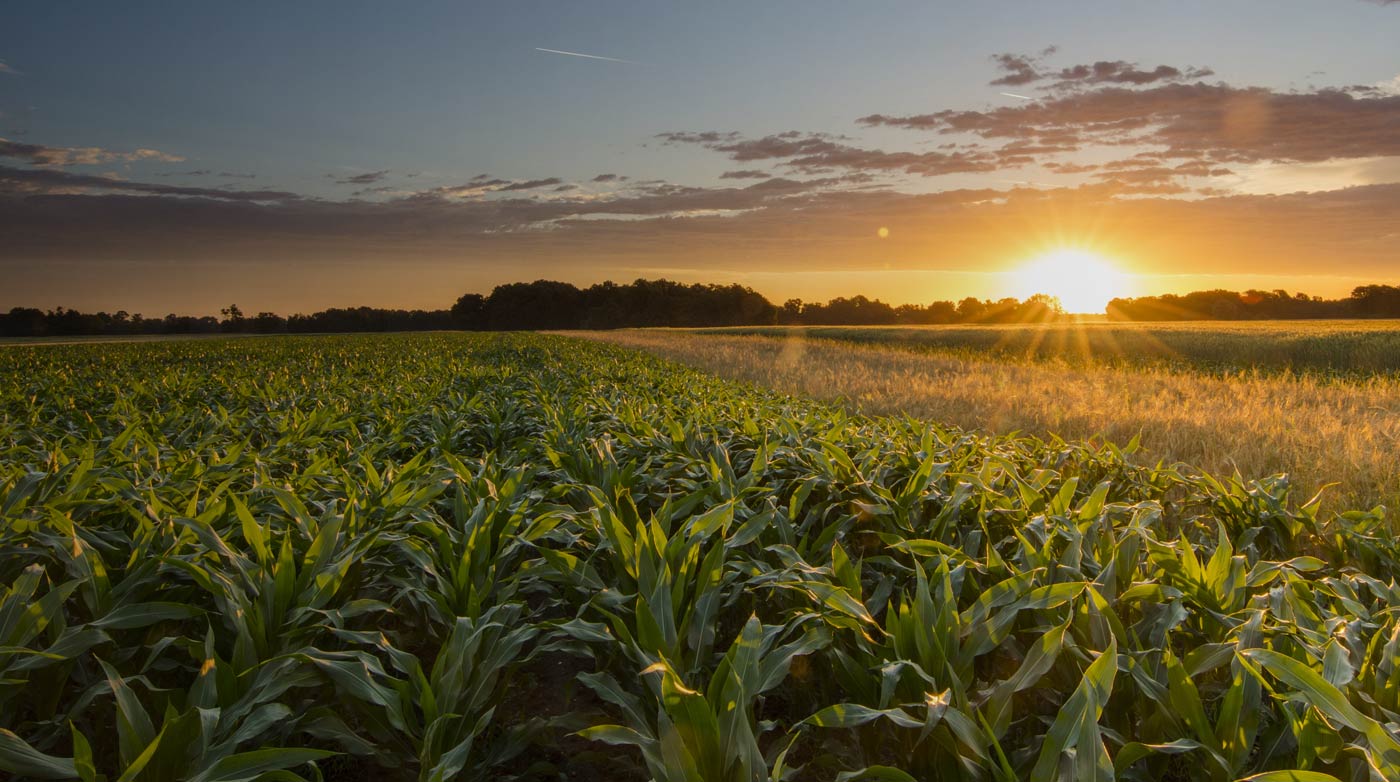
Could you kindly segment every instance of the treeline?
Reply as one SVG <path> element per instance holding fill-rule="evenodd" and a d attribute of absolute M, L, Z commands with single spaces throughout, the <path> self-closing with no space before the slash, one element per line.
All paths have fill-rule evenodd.
<path fill-rule="evenodd" d="M 47 312 L 32 308 L 14 308 L 8 313 L 0 313 L 0 336 L 21 337 L 110 335 L 206 334 L 229 333 L 258 334 L 338 332 L 373 332 L 457 329 L 449 311 L 395 310 L 364 307 L 356 308 L 334 308 L 308 315 L 298 314 L 286 317 L 267 311 L 246 317 L 236 305 L 221 310 L 222 319 L 211 316 L 185 316 L 170 314 L 162 318 L 149 318 L 121 311 L 114 314 L 105 312 L 87 313 L 61 308 Z"/>
<path fill-rule="evenodd" d="M 449 309 L 428 311 L 369 308 L 338 308 L 286 317 L 269 312 L 246 315 L 237 305 L 221 309 L 221 317 L 168 315 L 162 318 L 149 318 L 123 311 L 87 313 L 61 308 L 49 311 L 19 307 L 0 315 L 0 336 L 14 337 L 104 335 L 250 333 L 381 332 L 462 329 L 480 330 L 599 329 L 647 326 L 685 327 L 775 324 L 778 308 L 757 292 L 741 285 L 702 285 L 640 279 L 628 285 L 606 282 L 582 289 L 568 283 L 544 280 L 498 286 L 489 295 L 465 294 Z"/>
<path fill-rule="evenodd" d="M 955 303 L 951 301 L 935 301 L 927 305 L 908 304 L 897 306 L 859 296 L 849 298 L 839 297 L 824 303 L 804 302 L 799 299 L 790 299 L 778 310 L 776 323 L 788 325 L 922 325 L 964 323 L 997 323 L 1040 322 L 1057 318 L 1064 314 L 1057 298 L 1037 293 L 1024 301 L 1013 298 L 986 300 L 969 297 Z"/>
<path fill-rule="evenodd" d="M 895 306 L 863 296 L 840 297 L 821 303 L 791 299 L 778 307 L 750 288 L 738 285 L 710 285 L 639 279 L 629 285 L 605 282 L 582 289 L 568 283 L 543 280 L 497 286 L 489 295 L 463 294 L 449 310 L 399 310 L 364 307 L 331 309 L 286 317 L 268 311 L 246 316 L 236 305 L 221 309 L 221 317 L 168 315 L 158 319 L 122 312 L 83 313 L 61 307 L 53 311 L 18 307 L 0 315 L 0 337 L 159 334 L 374 332 L 464 329 L 475 330 L 607 329 L 629 327 L 702 327 L 785 324 L 798 325 L 905 325 L 1040 322 L 1063 316 L 1059 300 L 1042 294 L 1019 299 L 942 301 Z M 1107 307 L 1108 317 L 1121 320 L 1235 320 L 1324 318 L 1400 318 L 1400 286 L 1372 285 L 1357 287 L 1348 298 L 1332 300 L 1281 291 L 1200 291 L 1187 294 L 1115 299 Z"/>
<path fill-rule="evenodd" d="M 1348 298 L 1331 299 L 1280 290 L 1269 291 L 1251 290 L 1240 292 L 1224 290 L 1199 291 L 1181 295 L 1169 294 L 1145 297 L 1112 299 L 1107 308 L 1107 314 L 1111 319 L 1141 321 L 1223 320 L 1306 319 L 1341 318 L 1400 318 L 1400 287 L 1385 285 L 1368 285 L 1355 288 Z"/>
<path fill-rule="evenodd" d="M 496 287 L 489 296 L 465 294 L 449 310 L 458 328 L 481 330 L 603 329 L 630 327 L 685 327 L 774 324 L 778 309 L 759 293 L 741 285 L 685 284 L 669 281 L 640 279 L 625 285 L 609 281 L 581 289 L 568 283 L 542 280 L 529 283 L 514 283 Z"/>

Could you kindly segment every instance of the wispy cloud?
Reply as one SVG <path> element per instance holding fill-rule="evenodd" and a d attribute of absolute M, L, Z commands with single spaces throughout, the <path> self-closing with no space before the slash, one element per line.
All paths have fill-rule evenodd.
<path fill-rule="evenodd" d="M 597 55 L 539 47 L 535 47 L 536 51 L 548 53 L 589 59 L 631 64 L 639 64 L 634 61 L 623 59 Z"/>
<path fill-rule="evenodd" d="M 4 60 L 0 60 L 0 73 L 15 75 L 19 75 L 20 71 L 7 64 Z"/>
<path fill-rule="evenodd" d="M 22 159 L 34 165 L 49 166 L 94 165 L 117 161 L 127 162 L 140 161 L 151 161 L 167 163 L 184 161 L 183 157 L 152 149 L 141 148 L 131 152 L 119 152 L 96 147 L 77 148 L 48 146 L 10 141 L 0 137 L 0 158 Z"/>
<path fill-rule="evenodd" d="M 331 174 L 326 176 L 334 178 L 337 184 L 342 184 L 365 185 L 377 183 L 388 176 L 390 170 L 379 170 L 341 177 Z"/>

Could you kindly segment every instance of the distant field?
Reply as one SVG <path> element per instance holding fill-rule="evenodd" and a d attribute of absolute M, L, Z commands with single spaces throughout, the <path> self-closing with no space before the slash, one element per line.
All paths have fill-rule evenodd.
<path fill-rule="evenodd" d="M 1329 508 L 1368 507 L 1381 501 L 1394 508 L 1400 500 L 1400 377 L 1392 371 L 1308 370 L 1298 374 L 1240 369 L 1251 361 L 1230 360 L 1222 345 L 1237 344 L 1245 356 L 1286 355 L 1280 344 L 1324 344 L 1329 337 L 1340 345 L 1395 343 L 1397 323 L 1161 327 L 1103 326 L 1096 339 L 1129 335 L 1142 347 L 1161 335 L 1198 357 L 1195 362 L 1166 363 L 1137 358 L 1115 364 L 1012 359 L 1015 351 L 971 348 L 999 334 L 1006 345 L 1028 344 L 1038 329 L 1007 327 L 736 329 L 717 331 L 644 330 L 591 333 L 591 337 L 648 351 L 731 378 L 826 400 L 842 400 L 853 411 L 877 415 L 898 414 L 1000 434 L 1018 431 L 1124 445 L 1139 437 L 1143 449 L 1139 461 L 1181 461 L 1209 471 L 1255 478 L 1285 472 L 1308 494 L 1328 486 L 1324 499 Z M 1397 364 L 1400 357 L 1377 354 L 1371 362 Z M 1215 369 L 1201 368 L 1206 355 L 1220 356 Z"/>
<path fill-rule="evenodd" d="M 1190 323 L 1127 323 L 1091 322 L 1060 324 L 1014 325 L 741 327 L 698 331 L 731 335 L 790 336 L 896 346 L 955 354 L 992 354 L 1041 360 L 1061 360 L 1076 364 L 1172 365 L 1226 371 L 1247 368 L 1357 374 L 1400 372 L 1400 320 L 1333 320 L 1321 321 L 1196 322 Z"/>

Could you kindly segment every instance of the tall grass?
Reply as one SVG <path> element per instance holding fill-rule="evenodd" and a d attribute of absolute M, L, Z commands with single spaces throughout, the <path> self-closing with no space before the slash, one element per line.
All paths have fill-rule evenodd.
<path fill-rule="evenodd" d="M 1249 479 L 1285 472 L 1308 493 L 1324 489 L 1328 507 L 1343 508 L 1400 503 L 1400 378 L 1392 375 L 1346 378 L 1250 371 L 1223 373 L 1154 366 L 1132 367 L 1015 361 L 974 354 L 956 356 L 907 350 L 897 346 L 793 337 L 735 336 L 665 331 L 594 332 L 593 338 L 643 349 L 728 377 L 827 400 L 843 399 L 853 410 L 876 415 L 903 414 L 996 433 L 1026 432 L 1077 440 L 1092 439 L 1123 444 L 1139 439 L 1142 459 L 1185 462 L 1216 474 L 1240 474 Z"/>
<path fill-rule="evenodd" d="M 732 383 L 624 348 L 561 338 L 436 334 L 29 348 L 0 353 L 0 772 L 18 779 L 144 780 L 487 779 L 743 780 L 1116 779 L 1382 780 L 1400 778 L 1400 590 L 1400 542 L 1381 513 L 1322 514 L 1278 481 L 1248 484 L 1131 464 L 1118 448 L 974 434 L 912 419 L 851 416 L 840 408 Z"/>
<path fill-rule="evenodd" d="M 957 357 L 995 356 L 999 358 L 1047 360 L 1078 365 L 1143 366 L 1198 369 L 1221 374 L 1251 369 L 1359 377 L 1400 373 L 1400 321 L 1387 320 L 1131 323 L 1087 321 L 992 325 L 982 324 L 912 327 L 812 326 L 800 327 L 744 327 L 700 330 L 704 333 L 793 337 L 837 340 L 864 344 L 897 346 Z"/>

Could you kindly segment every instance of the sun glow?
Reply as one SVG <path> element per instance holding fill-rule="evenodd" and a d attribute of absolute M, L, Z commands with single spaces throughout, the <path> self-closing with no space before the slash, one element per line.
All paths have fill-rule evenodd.
<path fill-rule="evenodd" d="M 1035 294 L 1046 294 L 1058 298 L 1066 312 L 1102 314 L 1111 299 L 1131 295 L 1127 277 L 1106 258 L 1092 252 L 1078 249 L 1062 249 L 1047 253 L 1010 272 L 1016 297 L 1024 299 Z"/>

